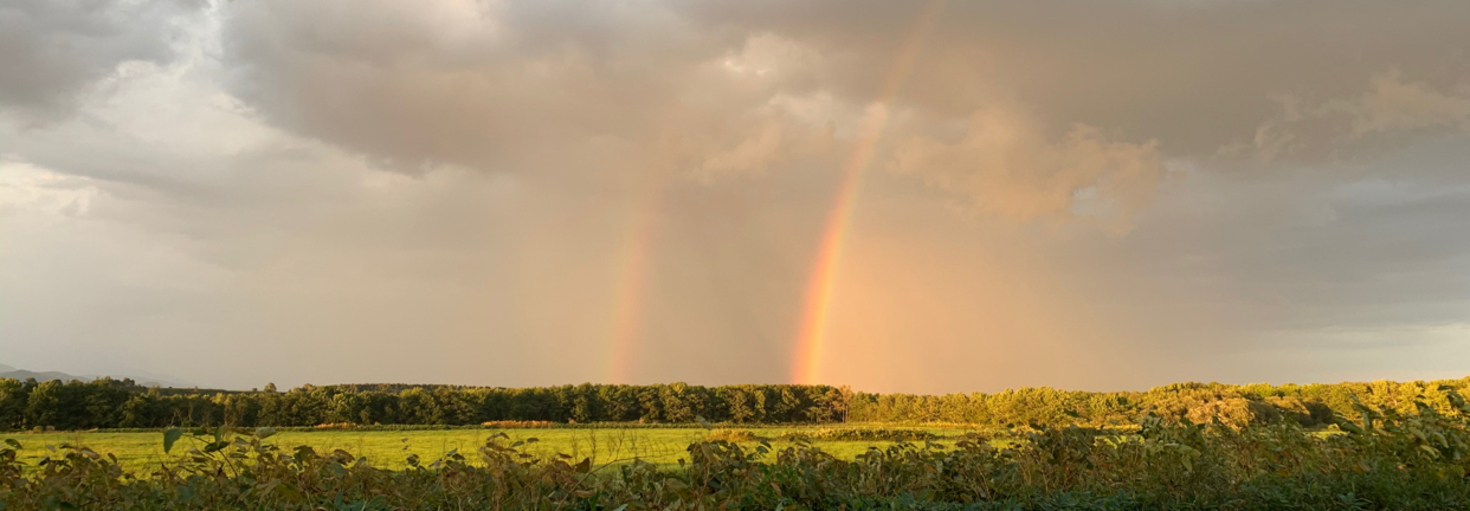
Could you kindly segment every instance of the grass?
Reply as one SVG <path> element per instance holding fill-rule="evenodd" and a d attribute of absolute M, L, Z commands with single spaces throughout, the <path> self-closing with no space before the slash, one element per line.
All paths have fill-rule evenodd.
<path fill-rule="evenodd" d="M 503 432 L 513 440 L 537 439 L 521 449 L 537 457 L 546 458 L 562 453 L 576 459 L 591 458 L 595 465 L 637 458 L 660 465 L 675 465 L 680 458 L 687 458 L 686 448 L 691 444 L 714 436 L 752 446 L 764 438 L 777 448 L 795 445 L 795 438 L 807 438 L 812 445 L 847 461 L 872 447 L 885 448 L 896 442 L 879 439 L 851 440 L 847 438 L 875 436 L 871 434 L 839 434 L 848 431 L 876 432 L 921 430 L 942 438 L 956 436 L 970 430 L 953 427 L 897 427 L 879 424 L 839 427 L 743 427 L 710 431 L 700 428 L 678 427 L 621 427 L 610 424 L 603 427 L 551 428 L 500 428 L 397 431 L 352 430 L 284 431 L 272 436 L 267 442 L 282 446 L 306 445 L 324 453 L 340 449 L 358 457 L 366 457 L 373 466 L 394 470 L 406 468 L 406 458 L 414 453 L 426 463 L 452 451 L 471 453 L 484 444 L 489 436 Z M 12 438 L 24 444 L 18 459 L 33 467 L 45 456 L 57 456 L 46 446 L 57 447 L 68 444 L 115 455 L 124 469 L 143 475 L 164 463 L 178 462 L 190 447 L 202 447 L 209 440 L 198 440 L 185 436 L 168 455 L 163 450 L 161 432 L 123 432 L 91 431 L 38 433 L 15 432 L 0 434 L 0 438 Z"/>

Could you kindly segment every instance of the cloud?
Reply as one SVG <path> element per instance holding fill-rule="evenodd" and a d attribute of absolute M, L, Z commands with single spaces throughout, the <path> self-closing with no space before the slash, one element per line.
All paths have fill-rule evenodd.
<path fill-rule="evenodd" d="M 1352 133 L 1356 136 L 1393 131 L 1403 131 L 1434 127 L 1463 130 L 1470 129 L 1470 90 L 1463 96 L 1452 96 L 1443 94 L 1422 83 L 1405 81 L 1399 72 L 1390 72 L 1375 75 L 1371 81 L 1371 91 L 1356 100 L 1329 102 L 1323 109 L 1341 111 L 1352 117 Z"/>
<path fill-rule="evenodd" d="M 738 178 L 770 158 L 740 145 L 766 136 L 752 126 L 807 123 L 787 107 L 815 107 L 799 99 L 783 100 L 738 119 L 692 113 L 666 118 L 670 128 L 651 154 L 639 154 L 613 142 L 591 140 L 570 158 L 595 164 L 571 180 L 525 172 L 496 172 L 436 161 L 406 172 L 369 155 L 278 128 L 224 90 L 227 76 L 206 53 L 164 66 L 130 62 L 111 79 L 108 94 L 78 99 L 80 114 L 33 130 L 0 124 L 0 234 L 0 265 L 17 270 L 0 275 L 7 354 L 43 365 L 88 373 L 106 373 L 110 364 L 167 367 L 193 381 L 247 388 L 266 382 L 474 379 L 478 373 L 530 385 L 605 378 L 599 357 L 540 368 L 524 361 L 558 359 L 566 352 L 601 353 L 622 267 L 616 256 L 627 242 L 629 211 L 649 209 L 660 233 L 650 241 L 658 265 L 649 279 L 645 367 L 677 367 L 657 378 L 777 379 L 784 370 L 768 361 L 779 354 L 783 323 L 775 318 L 800 294 L 786 282 L 800 282 L 804 219 L 822 205 L 803 196 L 768 203 L 749 201 L 772 183 Z M 701 169 L 707 154 L 716 156 L 704 175 L 717 187 L 690 180 L 654 198 L 626 194 L 646 179 L 636 162 L 664 163 L 668 179 Z M 806 129 L 780 125 L 778 153 L 801 152 Z M 222 363 L 237 369 L 193 365 L 190 361 L 232 350 L 249 345 Z M 709 125 L 713 138 L 681 138 L 680 127 Z M 303 365 L 327 358 L 349 360 L 336 369 L 316 371 Z M 400 350 L 412 341 L 423 358 L 374 356 Z M 717 357 L 712 354 L 738 342 L 747 348 Z M 615 158 L 586 151 L 602 143 Z M 461 353 L 446 366 L 442 353 Z"/>
<path fill-rule="evenodd" d="M 260 0 L 233 2 L 9 2 L 0 13 L 0 331 L 0 349 L 31 364 L 93 375 L 120 361 L 211 385 L 385 380 L 524 385 L 603 379 L 609 332 L 619 310 L 634 309 L 636 380 L 718 383 L 783 380 L 811 269 L 843 171 L 870 111 L 891 112 L 855 200 L 834 290 L 831 342 L 851 383 L 870 390 L 961 391 L 1047 384 L 1091 388 L 1144 387 L 1176 379 L 1308 379 L 1327 373 L 1300 368 L 1340 331 L 1413 332 L 1462 320 L 1469 263 L 1456 232 L 1465 217 L 1467 3 L 1460 0 L 1195 2 L 1050 0 L 947 2 L 928 31 L 916 29 L 921 3 L 832 0 L 659 1 Z M 1267 152 L 1277 172 L 1244 172 Z M 1334 360 L 1368 366 L 1392 354 Z M 1144 367 L 1123 375 L 1100 361 Z"/>
<path fill-rule="evenodd" d="M 731 86 L 701 77 L 719 70 L 703 64 L 720 58 L 740 40 L 697 33 L 653 4 L 636 8 L 610 3 L 513 2 L 492 4 L 437 2 L 409 8 L 395 2 L 316 2 L 266 1 L 234 4 L 226 11 L 225 53 L 240 72 L 230 87 L 267 119 L 284 128 L 387 160 L 408 170 L 427 163 L 452 163 L 500 173 L 553 173 L 596 165 L 603 157 L 587 157 L 589 152 L 648 152 L 678 128 L 663 124 L 730 98 L 699 89 L 700 84 L 725 89 Z M 759 107 L 759 102 L 737 101 L 719 108 Z"/>
<path fill-rule="evenodd" d="M 1079 194 L 1090 191 L 1110 207 L 1099 216 L 1106 216 L 1114 229 L 1126 230 L 1133 215 L 1153 200 L 1166 173 L 1156 141 L 1138 144 L 1111 140 L 1095 127 L 1077 124 L 1060 141 L 1050 141 L 1035 121 L 1016 111 L 994 108 L 977 112 L 970 117 L 963 138 L 951 144 L 913 136 L 897 143 L 893 172 L 920 177 L 930 185 L 968 197 L 974 209 L 1018 220 L 1072 216 Z"/>
<path fill-rule="evenodd" d="M 73 217 L 86 215 L 92 202 L 101 191 L 86 178 L 52 172 L 22 163 L 0 162 L 6 171 L 0 177 L 0 216 L 17 214 L 60 215 Z"/>
<path fill-rule="evenodd" d="M 33 121 L 53 119 L 70 112 L 76 95 L 113 72 L 118 65 L 130 61 L 166 62 L 175 57 L 176 49 L 171 45 L 179 36 L 188 17 L 198 13 L 203 2 L 175 1 L 115 2 L 91 0 L 17 0 L 0 6 L 0 69 L 0 109 L 12 110 Z"/>
<path fill-rule="evenodd" d="M 1141 0 L 1100 5 L 1072 0 L 948 3 L 932 30 L 914 33 L 921 5 L 817 1 L 798 5 L 782 2 L 427 2 L 409 9 L 393 2 L 267 1 L 230 4 L 222 7 L 224 63 L 232 72 L 227 88 L 274 126 L 365 154 L 410 173 L 426 165 L 453 164 L 480 171 L 584 181 L 609 174 L 654 173 L 712 183 L 736 175 L 765 175 L 851 142 L 863 109 L 881 99 L 910 118 L 889 127 L 890 140 L 921 138 L 974 122 L 973 111 L 1024 111 L 1030 147 L 1060 155 L 1009 166 L 1008 178 L 961 184 L 951 170 L 920 171 L 909 154 L 905 172 L 979 198 L 977 210 L 1021 220 L 1069 210 L 1073 194 L 1104 199 L 1121 223 L 1149 201 L 1158 159 L 1382 152 L 1374 133 L 1457 124 L 1462 99 L 1445 91 L 1470 70 L 1446 65 L 1470 50 L 1454 20 L 1470 15 L 1464 2 L 1432 1 L 1388 9 L 1373 2 L 1197 2 L 1170 4 Z M 901 49 L 912 40 L 925 41 L 897 97 L 877 98 Z M 1066 159 L 1086 170 L 1056 170 Z M 1009 185 L 1023 199 L 1002 199 Z"/>
<path fill-rule="evenodd" d="M 1275 94 L 1272 99 L 1280 106 L 1280 113 L 1259 125 L 1250 144 L 1229 144 L 1220 153 L 1227 155 L 1249 154 L 1260 160 L 1269 161 L 1279 159 L 1312 160 L 1333 157 L 1350 157 L 1383 150 L 1384 146 L 1402 145 L 1416 138 L 1470 131 L 1470 94 L 1445 94 L 1422 82 L 1409 81 L 1399 71 L 1386 71 L 1374 75 L 1368 82 L 1367 91 L 1355 96 L 1329 99 L 1316 104 L 1308 104 L 1293 94 Z"/>
<path fill-rule="evenodd" d="M 865 85 L 897 55 L 854 38 L 861 27 L 823 22 L 815 27 L 782 24 L 738 26 L 708 18 L 709 13 L 679 5 L 597 3 L 583 7 L 554 2 L 490 4 L 437 4 L 405 13 L 392 3 L 356 3 L 348 10 L 333 2 L 259 2 L 232 6 L 226 13 L 226 60 L 239 70 L 229 87 L 269 121 L 288 130 L 373 156 L 409 171 L 425 164 L 448 163 L 482 171 L 578 181 L 606 174 L 652 174 L 712 183 L 736 176 L 762 175 L 819 157 L 835 168 L 837 148 L 855 139 L 860 114 L 873 100 Z M 922 144 L 911 130 L 967 120 L 933 108 L 960 99 L 987 111 L 1020 107 L 978 70 L 964 60 L 983 39 L 966 41 L 954 33 L 935 33 L 935 52 L 912 78 L 912 93 L 892 99 L 913 113 L 912 122 L 895 124 L 890 137 L 912 141 L 897 145 L 900 172 L 975 198 L 976 210 L 1022 221 L 1070 212 L 1074 195 L 1095 193 L 1112 228 L 1120 229 L 1152 198 L 1163 170 L 1157 143 L 1139 145 L 1111 140 L 1089 126 L 1053 137 L 1045 127 L 1074 121 L 981 113 L 970 119 L 971 137 L 954 149 Z M 909 15 L 897 13 L 870 35 L 898 46 Z M 1003 151 L 986 165 L 965 167 L 959 160 L 994 149 Z M 994 139 L 1006 130 L 1020 130 L 1014 138 Z M 943 71 L 938 64 L 957 64 L 959 72 Z M 963 98 L 935 97 L 949 91 Z M 959 17 L 977 14 L 961 7 Z"/>
<path fill-rule="evenodd" d="M 1160 150 L 1181 157 L 1209 156 L 1231 141 L 1248 138 L 1263 121 L 1279 113 L 1271 97 L 1282 92 L 1318 101 L 1356 96 L 1371 77 L 1392 68 L 1437 90 L 1447 90 L 1470 73 L 1464 63 L 1470 44 L 1462 34 L 1470 5 L 1456 0 L 1435 0 L 1395 6 L 1371 1 L 1168 2 L 1137 0 L 1099 3 L 1076 0 L 1040 0 L 1021 3 L 994 1 L 947 2 L 919 52 L 899 103 L 938 115 L 964 115 L 996 103 L 1023 105 L 1047 127 L 1065 132 L 1074 122 L 1096 126 L 1130 140 L 1160 140 Z M 681 3 L 677 11 L 715 30 L 773 34 L 807 46 L 823 57 L 818 82 L 842 98 L 874 98 L 900 48 L 914 33 L 913 21 L 924 4 L 821 0 L 796 4 L 771 0 Z"/>

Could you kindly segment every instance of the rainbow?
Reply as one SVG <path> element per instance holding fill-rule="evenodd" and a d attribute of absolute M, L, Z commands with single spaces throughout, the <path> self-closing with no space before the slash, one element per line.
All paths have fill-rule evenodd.
<path fill-rule="evenodd" d="M 666 136 L 654 152 L 658 155 L 636 182 L 632 183 L 634 193 L 628 213 L 624 220 L 622 242 L 616 255 L 617 279 L 614 285 L 613 306 L 607 337 L 608 380 L 612 383 L 630 383 L 634 370 L 637 339 L 642 333 L 648 276 L 653 260 L 660 215 L 663 205 L 664 193 L 672 168 L 672 160 L 664 156 L 670 143 Z"/>
<path fill-rule="evenodd" d="M 609 379 L 611 383 L 630 383 L 636 339 L 640 332 L 648 267 L 650 263 L 653 241 L 654 207 L 636 209 L 629 221 L 629 231 L 619 255 L 618 265 L 621 269 L 616 287 L 610 334 Z"/>
<path fill-rule="evenodd" d="M 867 111 L 860 123 L 853 151 L 841 171 L 841 180 L 820 240 L 817 258 L 809 277 L 795 349 L 792 379 L 795 383 L 814 384 L 822 381 L 821 360 L 827 338 L 828 320 L 840 263 L 863 173 L 871 161 L 877 144 L 891 115 L 891 103 L 908 77 L 915 59 L 945 0 L 932 0 L 922 11 L 886 77 L 878 99 Z"/>

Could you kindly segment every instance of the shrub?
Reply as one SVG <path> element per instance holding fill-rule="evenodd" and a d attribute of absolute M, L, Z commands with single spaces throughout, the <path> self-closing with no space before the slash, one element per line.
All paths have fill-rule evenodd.
<path fill-rule="evenodd" d="M 901 441 L 912 442 L 928 440 L 938 440 L 938 436 L 923 430 L 915 429 L 854 428 L 833 428 L 783 433 L 775 438 L 779 440 L 794 441 L 800 440 L 813 441 L 885 441 L 896 442 Z"/>
<path fill-rule="evenodd" d="M 560 426 L 559 424 L 551 421 L 538 421 L 534 420 L 526 421 L 503 420 L 499 421 L 488 421 L 481 423 L 482 426 L 490 428 L 510 429 L 529 428 L 548 428 Z"/>
<path fill-rule="evenodd" d="M 313 429 L 322 430 L 344 430 L 355 429 L 359 425 L 348 422 L 339 422 L 337 423 L 325 423 L 314 426 Z"/>
<path fill-rule="evenodd" d="M 763 440 L 763 438 L 759 437 L 749 430 L 737 429 L 714 429 L 707 435 L 707 441 L 744 442 Z"/>

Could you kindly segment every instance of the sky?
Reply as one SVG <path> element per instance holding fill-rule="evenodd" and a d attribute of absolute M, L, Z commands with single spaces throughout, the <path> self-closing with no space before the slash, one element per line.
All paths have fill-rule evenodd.
<path fill-rule="evenodd" d="M 1470 374 L 1470 2 L 1317 0 L 922 1 L 810 0 L 420 0 L 0 0 L 0 363 L 32 370 L 137 375 L 211 387 L 387 382 L 522 386 L 580 383 L 827 383 L 880 392 L 947 393 L 1039 386 L 1089 390 L 1143 389 L 1176 381 L 1315 382 L 1457 378 Z"/>

